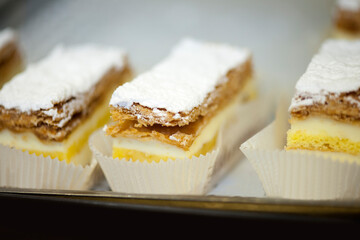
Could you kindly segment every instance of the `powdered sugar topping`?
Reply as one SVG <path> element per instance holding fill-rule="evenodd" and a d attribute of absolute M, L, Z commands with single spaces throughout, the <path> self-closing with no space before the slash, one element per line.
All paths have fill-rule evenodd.
<path fill-rule="evenodd" d="M 313 58 L 306 71 L 298 81 L 296 85 L 296 93 L 291 103 L 290 110 L 297 107 L 302 106 L 311 105 L 317 102 L 323 103 L 330 94 L 337 96 L 342 93 L 356 91 L 360 89 L 360 41 L 338 40 L 333 40 L 331 39 L 324 42 L 318 53 Z"/>
<path fill-rule="evenodd" d="M 134 80 L 119 87 L 115 90 L 110 101 L 110 105 L 129 108 L 135 103 L 152 108 L 161 108 L 174 113 L 190 111 L 193 108 L 201 104 L 209 92 L 213 91 L 217 84 L 222 81 L 226 81 L 226 75 L 228 71 L 246 61 L 250 57 L 250 52 L 246 49 L 241 49 L 222 44 L 206 43 L 190 39 L 184 39 L 174 48 L 169 56 L 149 71 L 136 77 Z"/>
<path fill-rule="evenodd" d="M 44 59 L 34 64 L 30 64 L 24 72 L 17 75 L 0 90 L 0 104 L 6 108 L 14 108 L 23 112 L 43 110 L 45 114 L 56 117 L 56 111 L 49 110 L 57 103 L 65 101 L 68 99 L 84 94 L 91 90 L 102 77 L 112 68 L 122 69 L 124 62 L 124 58 L 125 54 L 123 50 L 117 48 L 101 46 L 92 44 L 81 45 L 68 47 L 58 46 Z M 73 111 L 68 109 L 69 113 Z"/>

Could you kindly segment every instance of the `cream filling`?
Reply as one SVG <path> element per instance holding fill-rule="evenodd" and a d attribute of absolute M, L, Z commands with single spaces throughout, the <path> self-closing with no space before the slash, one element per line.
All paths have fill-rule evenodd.
<path fill-rule="evenodd" d="M 67 152 L 67 148 L 68 149 L 78 141 L 80 141 L 83 137 L 83 133 L 92 128 L 96 128 L 98 124 L 99 119 L 103 118 L 105 114 L 108 114 L 108 108 L 103 105 L 108 103 L 104 100 L 104 104 L 99 105 L 91 116 L 87 119 L 81 124 L 70 134 L 68 138 L 61 142 L 49 141 L 43 141 L 38 138 L 34 133 L 30 132 L 15 133 L 7 129 L 0 130 L 0 144 L 19 149 L 25 150 L 44 152 Z M 86 165 L 90 160 L 90 155 L 91 153 L 87 145 L 87 140 L 83 147 L 71 160 L 72 163 Z"/>
<path fill-rule="evenodd" d="M 243 102 L 248 96 L 253 97 L 256 91 L 255 84 L 252 78 L 247 80 L 247 83 L 243 89 L 229 105 L 213 117 L 204 128 L 201 133 L 195 140 L 188 151 L 186 151 L 179 147 L 156 140 L 150 140 L 144 141 L 136 139 L 121 137 L 117 137 L 113 139 L 113 148 L 120 148 L 139 151 L 154 155 L 167 156 L 177 158 L 189 158 L 195 154 L 200 151 L 200 150 L 204 144 L 211 141 L 216 135 L 218 133 L 221 126 L 227 119 L 230 119 L 239 103 Z"/>
<path fill-rule="evenodd" d="M 341 122 L 326 118 L 318 117 L 309 117 L 303 120 L 295 119 L 291 119 L 291 127 L 290 131 L 301 131 L 305 132 L 310 135 L 319 135 L 342 138 L 343 139 L 348 139 L 354 142 L 360 142 L 360 127 L 355 125 L 350 124 Z"/>

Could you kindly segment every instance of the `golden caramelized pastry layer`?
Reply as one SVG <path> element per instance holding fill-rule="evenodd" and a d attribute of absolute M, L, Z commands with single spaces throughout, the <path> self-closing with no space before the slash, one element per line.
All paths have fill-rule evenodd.
<path fill-rule="evenodd" d="M 354 124 L 360 124 L 360 108 L 358 104 L 360 100 L 360 90 L 346 93 L 334 94 L 327 94 L 325 102 L 316 102 L 310 105 L 302 105 L 292 108 L 290 112 L 292 118 L 297 119 L 302 119 L 306 118 L 310 116 L 320 116 L 324 115 L 338 121 L 347 122 Z M 301 100 L 306 100 L 306 98 L 300 95 L 296 98 L 304 98 Z"/>

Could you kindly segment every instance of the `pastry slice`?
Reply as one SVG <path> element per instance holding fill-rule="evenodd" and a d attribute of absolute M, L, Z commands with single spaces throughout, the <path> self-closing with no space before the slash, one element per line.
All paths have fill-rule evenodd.
<path fill-rule="evenodd" d="M 24 66 L 23 59 L 21 52 L 18 45 L 18 41 L 16 33 L 10 28 L 6 28 L 0 32 L 0 89 L 3 85 L 3 84 L 9 80 L 16 74 L 23 70 Z"/>
<path fill-rule="evenodd" d="M 287 134 L 287 149 L 301 149 L 345 153 L 360 156 L 360 41 L 338 40 L 329 40 L 324 42 L 321 48 L 311 61 L 306 71 L 296 84 L 296 91 L 289 109 L 291 117 L 290 120 L 291 128 Z"/>
<path fill-rule="evenodd" d="M 338 38 L 342 38 L 351 39 L 360 37 L 360 0 L 336 0 L 336 6 L 334 14 L 334 36 Z"/>
<path fill-rule="evenodd" d="M 237 106 L 255 96 L 254 83 L 252 79 L 252 65 L 250 52 L 246 49 L 238 48 L 223 44 L 203 42 L 192 39 L 184 39 L 173 49 L 168 57 L 148 71 L 138 76 L 134 80 L 119 87 L 114 91 L 110 103 L 110 109 L 112 120 L 105 128 L 107 134 L 113 138 L 113 158 L 157 162 L 161 160 L 190 158 L 194 156 L 204 155 L 213 149 L 221 126 L 231 117 L 234 110 Z"/>
<path fill-rule="evenodd" d="M 40 155 L 48 156 L 76 164 L 86 165 L 90 159 L 90 152 L 87 145 L 88 136 L 96 129 L 103 126 L 108 120 L 109 116 L 107 108 L 112 93 L 117 86 L 131 79 L 131 71 L 124 52 L 116 48 L 88 44 L 68 47 L 58 46 L 44 59 L 27 67 L 25 71 L 17 75 L 0 90 L 0 144 L 28 151 Z"/>

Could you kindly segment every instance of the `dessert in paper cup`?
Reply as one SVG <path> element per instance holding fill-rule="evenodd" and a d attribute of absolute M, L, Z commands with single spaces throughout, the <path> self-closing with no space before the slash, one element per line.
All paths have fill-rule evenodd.
<path fill-rule="evenodd" d="M 42 155 L 30 154 L 29 152 L 20 150 L 2 145 L 0 145 L 0 152 L 1 156 L 0 161 L 0 179 L 1 187 L 44 189 L 55 189 L 78 190 L 86 190 L 91 188 L 101 176 L 101 172 L 95 159 L 92 159 L 89 164 L 84 166 L 71 163 L 67 163 L 56 158 L 54 159 L 49 156 L 45 157 Z"/>
<path fill-rule="evenodd" d="M 31 64 L 22 72 L 6 83 L 0 92 L 0 186 L 14 188 L 81 190 L 89 189 L 101 176 L 101 170 L 91 153 L 88 144 L 88 139 L 92 132 L 101 127 L 108 121 L 109 115 L 107 105 L 113 91 L 117 86 L 129 80 L 131 72 L 126 61 L 126 55 L 121 49 L 105 46 L 89 44 L 71 46 L 57 46 L 49 55 L 39 62 Z"/>
<path fill-rule="evenodd" d="M 143 194 L 195 194 L 199 195 L 204 194 L 217 184 L 220 179 L 236 164 L 238 160 L 235 153 L 240 143 L 247 139 L 247 137 L 261 128 L 266 123 L 269 116 L 269 98 L 259 99 L 238 108 L 236 117 L 233 117 L 231 123 L 236 123 L 236 125 L 225 125 L 217 138 L 217 146 L 211 151 L 204 155 L 197 157 L 178 159 L 170 159 L 150 162 L 144 161 L 134 161 L 124 158 L 121 159 L 112 157 L 112 144 L 113 139 L 105 134 L 103 130 L 96 131 L 90 138 L 89 142 L 93 155 L 99 163 L 112 190 L 117 192 Z M 237 137 L 233 136 L 236 132 Z"/>
<path fill-rule="evenodd" d="M 280 106 L 275 120 L 270 125 L 242 144 L 240 148 L 249 160 L 260 178 L 267 196 L 300 199 L 322 200 L 327 199 L 360 199 L 360 169 L 359 110 L 360 106 L 359 97 L 360 82 L 359 73 L 360 41 L 326 40 L 318 53 L 314 56 L 305 73 L 296 84 L 296 92 L 290 103 Z"/>
<path fill-rule="evenodd" d="M 260 121 L 265 119 L 262 114 L 267 112 L 261 101 L 250 101 L 255 96 L 255 89 L 252 77 L 251 58 L 248 50 L 186 38 L 173 49 L 169 57 L 149 71 L 140 75 L 127 84 L 122 85 L 115 90 L 109 104 L 112 117 L 112 121 L 102 130 L 98 131 L 91 136 L 89 144 L 94 156 L 99 163 L 112 190 L 117 192 L 147 194 L 205 194 L 237 160 L 230 156 L 237 149 L 239 138 L 252 129 L 259 127 Z M 250 118 L 257 114 L 261 117 L 251 122 Z M 250 121 L 250 126 L 243 122 Z"/>

